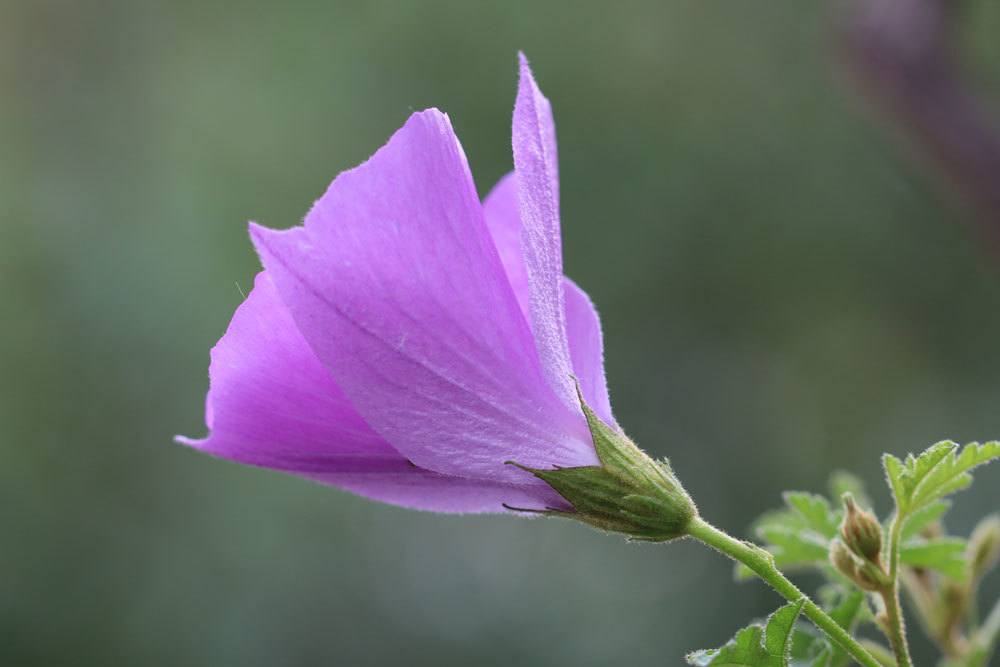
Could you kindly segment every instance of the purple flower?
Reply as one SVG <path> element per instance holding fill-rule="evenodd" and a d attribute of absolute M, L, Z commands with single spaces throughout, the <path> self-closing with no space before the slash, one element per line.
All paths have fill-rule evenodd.
<path fill-rule="evenodd" d="M 548 100 L 541 94 L 522 55 L 513 126 L 514 171 L 503 178 L 481 204 L 461 146 L 446 115 L 435 109 L 415 113 L 369 161 L 338 176 L 298 227 L 280 232 L 251 224 L 250 235 L 265 268 L 212 352 L 205 420 L 211 432 L 204 440 L 177 440 L 218 457 L 287 472 L 400 506 L 446 512 L 496 512 L 505 507 L 573 509 L 546 482 L 506 461 L 546 469 L 600 465 L 574 384 L 577 377 L 583 398 L 603 421 L 613 424 L 603 368 L 600 324 L 590 299 L 562 273 L 555 129 Z"/>

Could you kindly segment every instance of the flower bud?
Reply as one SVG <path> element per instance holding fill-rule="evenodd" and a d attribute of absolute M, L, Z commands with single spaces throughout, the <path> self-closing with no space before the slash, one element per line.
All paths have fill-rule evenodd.
<path fill-rule="evenodd" d="M 838 571 L 864 590 L 871 591 L 881 591 L 887 585 L 888 577 L 879 565 L 863 560 L 850 549 L 842 540 L 835 538 L 831 541 L 829 553 L 830 562 Z"/>
<path fill-rule="evenodd" d="M 845 515 L 840 527 L 840 533 L 844 542 L 855 554 L 872 563 L 879 564 L 879 557 L 882 547 L 882 528 L 876 517 L 869 512 L 860 509 L 854 501 L 853 496 L 849 493 L 845 493 L 842 498 L 845 506 Z"/>
<path fill-rule="evenodd" d="M 830 563 L 842 574 L 852 580 L 855 578 L 857 571 L 856 560 L 854 556 L 845 544 L 839 539 L 834 538 L 831 542 L 829 552 Z"/>
<path fill-rule="evenodd" d="M 573 511 L 547 510 L 547 514 L 575 519 L 600 529 L 625 534 L 631 539 L 646 541 L 666 541 L 684 536 L 692 519 L 698 515 L 695 505 L 673 473 L 667 461 L 654 461 L 618 429 L 604 423 L 583 400 L 581 394 L 580 403 L 588 423 L 597 455 L 602 465 L 554 469 L 550 470 L 531 468 L 508 462 L 533 474 L 547 483 L 573 507 Z"/>
<path fill-rule="evenodd" d="M 985 518 L 979 522 L 973 531 L 968 542 L 967 556 L 971 581 L 977 581 L 989 572 L 1000 560 L 1000 515 L 995 514 Z"/>

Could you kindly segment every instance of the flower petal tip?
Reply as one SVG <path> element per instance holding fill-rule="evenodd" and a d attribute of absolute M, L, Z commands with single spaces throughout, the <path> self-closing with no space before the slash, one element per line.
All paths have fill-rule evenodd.
<path fill-rule="evenodd" d="M 276 230 L 251 222 L 248 229 L 252 243 L 260 258 L 265 268 L 264 274 L 270 268 L 274 269 L 274 263 L 283 264 L 283 258 L 287 253 L 296 251 L 307 252 L 310 245 L 309 238 L 305 226 L 301 225 L 282 230 Z"/>
<path fill-rule="evenodd" d="M 266 227 L 254 221 L 249 221 L 247 227 L 248 233 L 255 245 L 260 241 L 265 239 L 272 233 L 276 231 Z"/>
<path fill-rule="evenodd" d="M 396 135 L 414 131 L 412 126 L 419 124 L 441 135 L 453 135 L 454 131 L 452 125 L 449 115 L 445 112 L 435 107 L 430 107 L 425 109 L 411 113 L 402 127 L 390 139 L 388 143 L 392 142 Z"/>
<path fill-rule="evenodd" d="M 519 92 L 528 94 L 546 99 L 542 93 L 534 77 L 529 61 L 523 52 L 519 52 Z"/>

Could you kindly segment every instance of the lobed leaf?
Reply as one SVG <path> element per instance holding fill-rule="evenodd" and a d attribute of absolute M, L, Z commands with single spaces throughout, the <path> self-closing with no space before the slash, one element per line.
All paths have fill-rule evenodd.
<path fill-rule="evenodd" d="M 837 534 L 842 515 L 842 510 L 833 508 L 828 500 L 821 496 L 804 492 L 785 492 L 783 496 L 786 508 L 766 513 L 755 522 L 753 529 L 756 536 L 765 542 L 767 550 L 773 555 L 776 567 L 783 570 L 791 570 L 808 567 L 826 567 L 830 540 Z M 748 578 L 752 573 L 744 567 L 738 566 L 736 572 L 737 579 Z"/>
<path fill-rule="evenodd" d="M 794 630 L 791 654 L 793 664 L 804 667 L 845 667 L 851 662 L 848 654 L 840 647 L 831 643 L 825 636 L 806 626 L 801 625 Z M 830 604 L 824 606 L 825 611 L 842 627 L 851 634 L 868 611 L 863 592 L 856 590 L 847 590 L 839 586 L 832 586 L 835 599 L 829 600 Z"/>
<path fill-rule="evenodd" d="M 842 470 L 835 470 L 831 475 L 828 484 L 831 499 L 839 499 L 843 497 L 844 493 L 850 493 L 858 504 L 863 507 L 872 507 L 873 505 L 866 491 L 864 484 L 860 478 L 850 472 Z"/>
<path fill-rule="evenodd" d="M 785 503 L 801 517 L 808 528 L 826 537 L 831 538 L 836 535 L 840 521 L 840 513 L 833 510 L 828 500 L 821 496 L 804 492 L 785 492 L 783 496 Z"/>
<path fill-rule="evenodd" d="M 951 502 L 946 500 L 938 500 L 910 514 L 906 519 L 902 528 L 901 539 L 905 541 L 918 536 L 927 528 L 940 519 L 951 507 Z"/>
<path fill-rule="evenodd" d="M 950 494 L 965 488 L 972 482 L 970 470 L 1000 457 L 1000 440 L 983 444 L 971 443 L 962 448 L 949 440 L 933 445 L 918 456 L 908 455 L 905 462 L 889 454 L 883 455 L 883 463 L 889 485 L 892 490 L 900 516 L 907 516 Z"/>
<path fill-rule="evenodd" d="M 794 603 L 790 603 L 780 608 L 769 616 L 764 627 L 755 624 L 742 629 L 726 644 L 720 648 L 696 651 L 685 656 L 688 664 L 700 667 L 788 667 L 793 632 L 796 620 L 804 604 L 804 599 Z"/>
<path fill-rule="evenodd" d="M 929 540 L 915 539 L 902 544 L 900 552 L 900 562 L 909 566 L 933 569 L 956 581 L 961 582 L 967 578 L 966 542 L 959 538 L 946 537 Z"/>

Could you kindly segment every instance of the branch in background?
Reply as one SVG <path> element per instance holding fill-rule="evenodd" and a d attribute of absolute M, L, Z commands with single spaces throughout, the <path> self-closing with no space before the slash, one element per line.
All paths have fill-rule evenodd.
<path fill-rule="evenodd" d="M 958 61 L 955 35 L 958 9 L 957 0 L 862 0 L 852 3 L 853 11 L 847 18 L 840 37 L 843 58 L 850 74 L 870 100 L 915 143 L 967 201 L 977 209 L 987 227 L 994 246 L 1000 249 L 1000 129 L 964 80 Z"/>
<path fill-rule="evenodd" d="M 988 663 L 994 647 L 997 643 L 1000 636 L 1000 600 L 997 600 L 988 616 L 979 629 L 972 637 L 973 650 L 981 657 L 984 665 Z"/>

